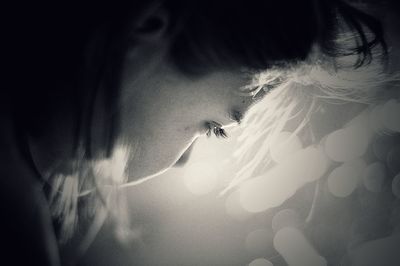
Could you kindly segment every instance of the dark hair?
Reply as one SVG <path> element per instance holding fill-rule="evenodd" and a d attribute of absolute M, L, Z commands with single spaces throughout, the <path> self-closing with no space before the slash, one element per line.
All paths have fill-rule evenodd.
<path fill-rule="evenodd" d="M 159 2 L 170 14 L 170 32 L 176 35 L 171 48 L 171 56 L 177 66 L 188 74 L 200 74 L 209 67 L 238 68 L 242 67 L 254 70 L 263 70 L 277 65 L 294 63 L 305 60 L 316 43 L 327 56 L 350 54 L 359 55 L 359 60 L 354 64 L 356 68 L 371 61 L 371 49 L 379 43 L 385 51 L 385 44 L 381 24 L 372 16 L 362 12 L 342 0 L 210 0 L 180 0 L 146 1 L 130 1 L 129 6 L 119 1 L 110 1 L 105 4 L 97 1 L 82 3 L 67 3 L 40 7 L 36 2 L 34 8 L 28 7 L 22 12 L 18 9 L 20 20 L 15 23 L 11 38 L 15 39 L 15 44 L 13 57 L 16 76 L 14 84 L 11 88 L 11 100 L 6 102 L 21 132 L 28 135 L 40 135 L 46 128 L 46 124 L 51 123 L 51 117 L 61 116 L 64 108 L 73 108 L 77 122 L 75 130 L 76 136 L 75 151 L 82 144 L 87 157 L 95 156 L 100 151 L 94 151 L 91 142 L 92 111 L 95 97 L 103 85 L 106 113 L 115 114 L 107 119 L 103 147 L 104 154 L 109 155 L 118 130 L 116 103 L 118 99 L 118 88 L 124 53 L 132 41 L 129 37 L 129 25 L 152 4 Z M 339 30 L 339 21 L 344 21 L 348 28 L 354 32 L 354 47 L 344 49 L 335 42 Z M 367 32 L 371 32 L 374 36 L 369 39 Z"/>
<path fill-rule="evenodd" d="M 209 65 L 246 67 L 251 69 L 262 70 L 278 64 L 292 63 L 306 59 L 313 45 L 317 44 L 327 55 L 333 56 L 355 54 L 361 55 L 354 66 L 358 67 L 372 60 L 371 49 L 379 44 L 386 50 L 381 24 L 372 16 L 362 12 L 342 0 L 316 0 L 298 1 L 294 0 L 266 1 L 251 0 L 247 1 L 221 1 L 195 1 L 183 12 L 181 1 L 170 1 L 170 12 L 178 17 L 177 11 L 188 14 L 184 20 L 182 29 L 178 34 L 172 50 L 175 61 L 189 71 L 196 68 L 196 66 Z M 339 20 L 343 20 L 354 34 L 354 46 L 344 49 L 335 41 L 339 32 Z M 367 32 L 374 34 L 372 39 L 367 39 Z"/>

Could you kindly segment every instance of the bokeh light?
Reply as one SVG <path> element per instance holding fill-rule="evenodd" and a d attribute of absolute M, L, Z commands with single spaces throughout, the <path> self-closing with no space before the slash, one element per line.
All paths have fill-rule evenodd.
<path fill-rule="evenodd" d="M 238 191 L 234 191 L 226 198 L 225 203 L 225 209 L 227 214 L 231 217 L 237 220 L 242 221 L 243 221 L 251 217 L 252 213 L 250 213 L 244 209 L 240 203 L 240 195 Z"/>
<path fill-rule="evenodd" d="M 209 193 L 214 190 L 217 184 L 219 173 L 216 167 L 215 168 L 212 164 L 208 164 L 204 162 L 196 162 L 187 166 L 184 172 L 184 182 L 186 186 L 190 192 L 196 195 L 201 195 Z"/>
<path fill-rule="evenodd" d="M 273 266 L 273 264 L 269 261 L 266 259 L 262 258 L 258 258 L 254 260 L 248 265 L 251 266 Z"/>
<path fill-rule="evenodd" d="M 268 173 L 267 175 L 258 177 L 248 181 L 241 186 L 240 191 L 240 202 L 244 209 L 250 212 L 261 212 L 273 207 L 279 206 L 281 203 L 294 194 L 298 186 L 290 180 L 290 176 L 280 176 Z"/>
<path fill-rule="evenodd" d="M 298 229 L 289 227 L 285 227 L 278 231 L 275 236 L 273 241 L 275 248 L 284 259 L 288 265 L 305 266 L 323 266 L 327 265 L 327 261 L 315 251 L 301 231 Z"/>
<path fill-rule="evenodd" d="M 369 132 L 365 129 L 367 128 L 357 125 L 341 129 L 336 131 L 329 134 L 325 142 L 325 150 L 327 155 L 333 160 L 339 162 L 346 162 L 357 158 L 365 154 L 368 146 L 369 140 Z"/>
<path fill-rule="evenodd" d="M 274 231 L 277 231 L 285 227 L 297 227 L 299 226 L 301 222 L 300 218 L 299 213 L 292 209 L 284 209 L 275 214 L 272 220 L 272 227 Z"/>
<path fill-rule="evenodd" d="M 301 187 L 305 184 L 319 179 L 327 170 L 330 162 L 321 149 L 312 146 L 301 150 L 292 156 L 261 176 L 256 177 L 244 183 L 240 188 L 240 201 L 245 210 L 252 212 L 261 212 L 273 207 L 278 206 L 293 195 Z"/>
<path fill-rule="evenodd" d="M 330 193 L 337 197 L 346 197 L 350 195 L 355 189 L 358 185 L 360 179 L 366 165 L 365 162 L 359 159 L 346 163 L 345 163 L 340 166 L 336 168 L 329 174 L 327 183 Z"/>
<path fill-rule="evenodd" d="M 299 137 L 290 132 L 283 132 L 278 135 L 278 136 L 275 142 L 271 145 L 270 150 L 271 158 L 276 162 L 281 162 L 289 157 L 301 149 L 302 147 L 303 146 Z"/>

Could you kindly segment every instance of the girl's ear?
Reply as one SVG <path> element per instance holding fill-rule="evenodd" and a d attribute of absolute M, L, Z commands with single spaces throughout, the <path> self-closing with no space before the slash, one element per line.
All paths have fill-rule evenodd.
<path fill-rule="evenodd" d="M 131 37 L 137 41 L 151 42 L 154 41 L 160 41 L 166 38 L 168 38 L 167 34 L 167 30 L 169 26 L 169 15 L 167 11 L 159 6 L 155 6 L 157 7 L 150 8 L 137 20 L 134 22 L 133 29 L 131 33 Z"/>
<path fill-rule="evenodd" d="M 170 13 L 159 4 L 148 8 L 137 17 L 129 26 L 127 45 L 124 57 L 123 75 L 128 75 L 130 80 L 139 79 L 139 75 L 147 75 L 153 71 L 155 67 L 163 63 L 164 59 L 168 58 L 170 45 L 173 40 L 173 35 L 170 29 Z"/>

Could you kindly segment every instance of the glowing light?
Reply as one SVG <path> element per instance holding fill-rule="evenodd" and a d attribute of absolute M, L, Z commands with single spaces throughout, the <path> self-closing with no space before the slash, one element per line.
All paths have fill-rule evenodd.
<path fill-rule="evenodd" d="M 385 165 L 379 162 L 375 162 L 367 166 L 364 171 L 363 176 L 363 182 L 366 189 L 372 192 L 380 192 L 382 189 L 386 173 Z"/>
<path fill-rule="evenodd" d="M 325 142 L 325 150 L 327 155 L 333 160 L 339 162 L 346 162 L 357 158 L 363 155 L 366 151 L 368 147 L 369 139 L 369 133 L 364 127 L 358 126 L 351 126 L 346 128 L 338 130 L 329 134 Z"/>
<path fill-rule="evenodd" d="M 97 176 L 101 176 L 104 179 L 108 178 L 112 176 L 112 165 L 110 161 L 111 160 L 102 159 L 104 160 L 98 160 L 94 166 L 94 172 L 95 172 Z"/>
<path fill-rule="evenodd" d="M 120 145 L 116 148 L 114 150 L 111 158 L 97 161 L 94 163 L 94 171 L 100 182 L 105 184 L 102 185 L 111 184 L 122 184 L 127 180 L 127 176 L 125 174 L 128 158 L 128 153 L 129 155 L 128 149 Z"/>
<path fill-rule="evenodd" d="M 197 162 L 199 163 L 193 163 L 189 165 L 185 170 L 184 175 L 184 182 L 186 186 L 190 192 L 196 195 L 201 195 L 206 194 L 214 190 L 217 184 L 218 176 L 218 172 L 216 168 L 209 164 L 203 163 Z"/>
<path fill-rule="evenodd" d="M 278 252 L 284 259 L 288 265 L 305 266 L 323 266 L 327 265 L 327 261 L 317 253 L 307 240 L 301 231 L 295 228 L 285 227 L 277 232 L 274 238 L 273 242 L 275 248 Z"/>
<path fill-rule="evenodd" d="M 395 196 L 400 199 L 400 173 L 395 176 L 395 177 L 392 181 L 392 191 Z"/>
<path fill-rule="evenodd" d="M 331 162 L 325 155 L 321 149 L 316 147 L 309 147 L 297 153 L 297 155 L 293 157 L 293 160 L 288 160 L 287 163 L 282 166 L 284 168 L 294 168 L 291 172 L 292 174 L 296 174 L 297 179 L 301 182 L 310 182 L 318 180 L 323 175 L 324 175 L 329 166 Z"/>
<path fill-rule="evenodd" d="M 400 132 L 400 103 L 393 99 L 384 104 L 382 110 L 382 121 L 384 126 L 388 129 L 396 132 Z"/>
<path fill-rule="evenodd" d="M 262 258 L 258 258 L 254 260 L 248 265 L 251 266 L 273 266 L 273 264 L 269 261 L 266 259 Z"/>
<path fill-rule="evenodd" d="M 260 229 L 254 231 L 249 233 L 246 238 L 245 243 L 246 250 L 251 254 L 261 256 L 265 255 L 268 249 L 272 249 L 273 247 L 273 235 L 272 230 Z"/>
<path fill-rule="evenodd" d="M 293 182 L 291 183 L 287 177 L 284 179 L 279 180 L 279 177 L 268 174 L 265 176 L 257 177 L 253 179 L 248 181 L 241 186 L 240 191 L 240 202 L 244 209 L 250 212 L 261 212 L 273 207 L 279 206 L 285 200 L 292 196 L 295 192 L 298 186 Z"/>
<path fill-rule="evenodd" d="M 252 212 L 259 212 L 264 211 L 270 208 L 278 206 L 293 195 L 301 187 L 305 184 L 319 179 L 326 171 L 329 165 L 329 161 L 321 150 L 315 147 L 309 147 L 299 151 L 292 156 L 261 176 L 259 176 L 244 182 L 240 188 L 240 201 L 245 210 Z"/>
<path fill-rule="evenodd" d="M 290 132 L 283 132 L 278 135 L 277 139 L 271 147 L 270 149 L 271 157 L 275 162 L 281 162 L 289 157 L 302 148 L 302 144 L 298 136 L 294 135 Z"/>
<path fill-rule="evenodd" d="M 277 231 L 285 227 L 295 227 L 299 226 L 301 222 L 299 214 L 294 210 L 290 209 L 284 209 L 275 214 L 272 220 L 272 227 L 274 231 Z"/>
<path fill-rule="evenodd" d="M 241 206 L 239 198 L 240 196 L 238 191 L 234 191 L 234 192 L 230 194 L 227 198 L 225 202 L 225 209 L 227 214 L 232 217 L 236 219 L 241 221 L 245 220 L 251 216 L 252 215 Z"/>
<path fill-rule="evenodd" d="M 370 117 L 370 110 L 367 108 L 362 111 L 357 115 L 347 122 L 344 127 L 345 128 L 353 126 L 358 126 L 365 127 L 367 130 Z"/>
<path fill-rule="evenodd" d="M 362 173 L 366 166 L 365 162 L 359 159 L 351 162 L 345 163 L 338 167 L 333 170 L 328 177 L 328 188 L 331 193 L 335 196 L 340 197 L 346 197 L 350 195 L 354 191 L 358 184 Z"/>

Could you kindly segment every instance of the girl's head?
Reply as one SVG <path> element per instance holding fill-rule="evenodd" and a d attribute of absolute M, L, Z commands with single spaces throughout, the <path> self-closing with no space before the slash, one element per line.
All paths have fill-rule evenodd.
<path fill-rule="evenodd" d="M 380 24 L 372 17 L 354 8 L 342 0 L 191 0 L 173 0 L 153 1 L 138 0 L 134 1 L 114 1 L 58 5 L 48 14 L 49 6 L 20 14 L 33 23 L 20 25 L 18 50 L 24 63 L 24 80 L 18 80 L 17 89 L 12 91 L 15 101 L 10 101 L 15 120 L 23 134 L 39 138 L 48 134 L 50 128 L 57 127 L 67 117 L 72 123 L 73 140 L 67 143 L 73 152 L 71 157 L 76 160 L 88 161 L 110 156 L 116 145 L 123 145 L 130 150 L 128 175 L 131 181 L 159 173 L 178 162 L 184 161 L 197 137 L 211 131 L 222 137 L 225 133 L 221 128 L 238 122 L 251 105 L 279 83 L 265 84 L 266 90 L 258 90 L 251 86 L 255 74 L 272 69 L 289 69 L 308 59 L 312 50 L 332 59 L 336 56 L 355 54 L 359 58 L 354 63 L 357 67 L 371 60 L 371 48 L 377 44 L 384 44 Z M 344 46 L 336 40 L 344 30 L 352 33 L 352 38 Z M 43 152 L 53 147 L 42 147 Z"/>
<path fill-rule="evenodd" d="M 42 136 L 53 126 L 63 120 L 64 116 L 74 117 L 74 140 L 71 144 L 74 157 L 83 150 L 84 155 L 78 158 L 97 158 L 110 155 L 117 142 L 127 145 L 136 152 L 132 161 L 132 180 L 154 174 L 173 165 L 198 136 L 209 130 L 219 132 L 220 128 L 231 123 L 234 116 L 242 116 L 254 100 L 237 93 L 240 88 L 250 84 L 254 74 L 270 69 L 289 68 L 306 60 L 315 46 L 322 54 L 333 58 L 338 55 L 351 54 L 359 55 L 357 66 L 370 60 L 371 48 L 379 43 L 384 45 L 380 25 L 374 18 L 359 11 L 342 0 L 254 0 L 186 1 L 182 0 L 138 1 L 120 1 L 107 3 L 71 4 L 55 8 L 53 12 L 33 12 L 23 15 L 30 19 L 33 13 L 32 24 L 24 24 L 21 36 L 32 41 L 20 51 L 28 51 L 25 69 L 25 79 L 14 95 L 20 104 L 12 106 L 17 123 L 27 135 Z M 343 46 L 335 40 L 343 29 L 353 32 L 350 45 Z"/>
<path fill-rule="evenodd" d="M 358 66 L 370 59 L 371 47 L 382 41 L 382 33 L 379 24 L 371 17 L 360 12 L 341 1 L 322 1 L 318 0 L 300 1 L 291 0 L 279 1 L 191 1 L 167 0 L 152 3 L 142 7 L 140 14 L 125 21 L 124 25 L 128 25 L 121 34 L 124 50 L 121 54 L 119 97 L 112 100 L 118 114 L 119 130 L 113 137 L 127 145 L 134 151 L 129 165 L 131 170 L 129 176 L 131 181 L 156 174 L 170 167 L 181 157 L 180 163 L 186 158 L 195 139 L 210 130 L 220 132 L 220 128 L 236 122 L 256 100 L 250 92 L 254 74 L 273 69 L 288 69 L 307 60 L 313 48 L 330 57 L 349 54 L 360 54 L 358 61 L 352 62 Z M 351 41 L 344 47 L 335 40 L 344 28 L 353 32 Z M 249 88 L 248 95 L 239 92 L 242 87 Z M 265 91 L 261 89 L 256 98 L 262 97 Z M 128 18 L 133 16 L 127 12 Z"/>

